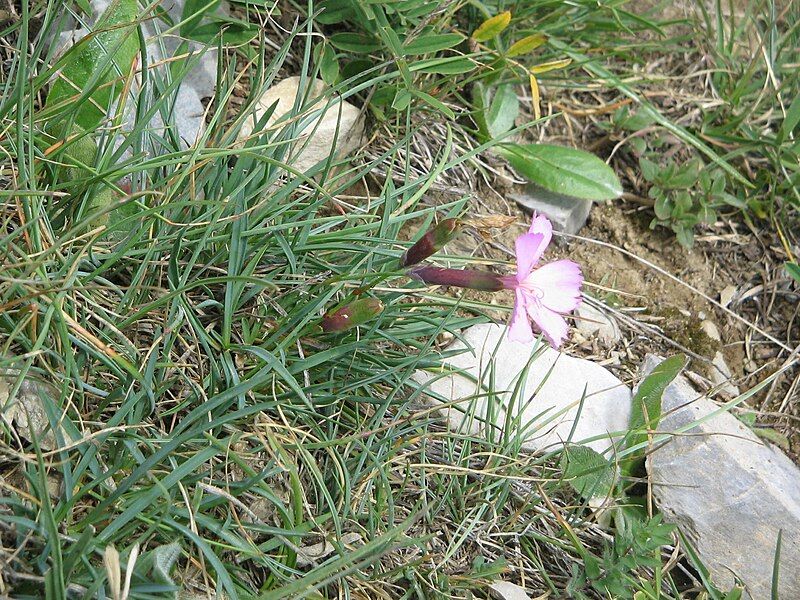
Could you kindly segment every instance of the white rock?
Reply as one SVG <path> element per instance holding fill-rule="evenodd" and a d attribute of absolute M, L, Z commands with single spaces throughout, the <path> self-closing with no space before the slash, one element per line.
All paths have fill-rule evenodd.
<path fill-rule="evenodd" d="M 509 195 L 513 200 L 532 211 L 543 214 L 549 218 L 553 224 L 554 229 L 575 235 L 585 224 L 593 204 L 591 200 L 582 199 L 555 193 L 533 184 L 528 184 L 521 193 L 516 193 Z"/>
<path fill-rule="evenodd" d="M 599 309 L 583 301 L 576 311 L 577 319 L 577 328 L 585 337 L 590 337 L 596 334 L 599 339 L 608 344 L 612 344 L 620 340 L 621 336 L 620 330 L 616 320 Z"/>
<path fill-rule="evenodd" d="M 631 392 L 621 381 L 603 367 L 583 359 L 571 357 L 535 343 L 523 344 L 507 340 L 505 325 L 488 324 L 471 327 L 462 333 L 468 347 L 458 340 L 448 350 L 469 347 L 473 349 L 445 360 L 452 368 L 477 379 L 473 381 L 462 374 L 441 375 L 419 370 L 414 377 L 418 383 L 427 384 L 427 391 L 455 404 L 442 408 L 452 428 L 467 432 L 489 434 L 498 440 L 507 421 L 514 424 L 513 432 L 524 440 L 523 447 L 533 451 L 552 449 L 568 441 L 577 442 L 588 440 L 587 445 L 600 452 L 605 452 L 618 437 L 613 435 L 627 430 L 630 412 Z M 514 394 L 515 387 L 529 362 L 529 370 L 519 394 Z M 586 395 L 577 424 L 576 418 L 584 391 Z M 487 427 L 487 414 L 494 427 Z M 535 360 L 529 360 L 538 348 Z"/>
<path fill-rule="evenodd" d="M 756 600 L 769 598 L 778 531 L 782 530 L 779 590 L 779 598 L 800 598 L 800 469 L 779 449 L 766 445 L 735 417 L 726 412 L 709 416 L 720 408 L 706 398 L 697 395 L 684 377 L 679 377 L 666 389 L 662 401 L 663 417 L 659 431 L 681 432 L 653 451 L 646 462 L 656 501 L 667 520 L 678 525 L 697 551 L 705 566 L 718 586 L 728 589 L 734 585 L 734 572 L 746 585 L 750 597 Z M 649 373 L 661 360 L 648 355 L 642 371 Z"/>
<path fill-rule="evenodd" d="M 489 588 L 490 595 L 497 600 L 531 600 L 531 597 L 527 593 L 524 588 L 512 583 L 503 581 L 498 581 L 490 585 Z"/>
<path fill-rule="evenodd" d="M 267 89 L 258 101 L 252 114 L 247 117 L 237 136 L 237 141 L 241 143 L 252 135 L 256 123 L 271 107 L 277 103 L 274 111 L 267 120 L 265 127 L 277 130 L 287 126 L 289 119 L 285 119 L 291 112 L 298 97 L 301 98 L 299 113 L 292 119 L 299 128 L 292 137 L 297 138 L 292 147 L 292 159 L 285 161 L 298 171 L 305 172 L 318 163 L 328 159 L 334 151 L 337 156 L 343 156 L 358 147 L 363 133 L 363 120 L 360 109 L 349 103 L 338 98 L 325 97 L 326 85 L 320 80 L 307 80 L 307 88 L 299 90 L 300 77 L 289 77 Z"/>

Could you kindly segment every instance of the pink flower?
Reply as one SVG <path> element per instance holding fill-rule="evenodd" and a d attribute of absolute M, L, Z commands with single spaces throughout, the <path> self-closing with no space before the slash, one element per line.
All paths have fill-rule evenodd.
<path fill-rule="evenodd" d="M 509 325 L 509 340 L 527 343 L 533 341 L 534 337 L 531 320 L 555 350 L 559 347 L 568 334 L 568 326 L 563 316 L 572 311 L 580 304 L 583 278 L 579 265 L 570 260 L 561 260 L 535 267 L 552 239 L 552 225 L 545 216 L 534 216 L 529 232 L 518 237 L 516 241 L 517 276 L 503 277 L 504 288 L 515 290 L 515 303 Z"/>

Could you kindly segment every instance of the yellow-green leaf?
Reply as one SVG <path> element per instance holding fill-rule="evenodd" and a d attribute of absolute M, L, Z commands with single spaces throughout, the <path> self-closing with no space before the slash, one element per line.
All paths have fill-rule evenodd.
<path fill-rule="evenodd" d="M 513 43 L 506 54 L 509 57 L 514 57 L 529 53 L 536 49 L 546 42 L 547 38 L 544 34 L 534 34 L 525 37 Z"/>
<path fill-rule="evenodd" d="M 554 70 L 563 68 L 569 65 L 573 61 L 567 57 L 566 59 L 562 59 L 550 61 L 536 65 L 530 68 L 530 73 L 534 74 L 534 75 L 543 73 Z"/>
<path fill-rule="evenodd" d="M 531 91 L 532 107 L 535 119 L 540 119 L 541 117 L 540 91 L 539 89 L 538 82 L 533 74 L 529 74 L 529 82 Z"/>
<path fill-rule="evenodd" d="M 472 33 L 472 38 L 479 42 L 485 42 L 495 38 L 498 35 L 509 25 L 511 18 L 511 11 L 505 11 L 486 20 Z"/>

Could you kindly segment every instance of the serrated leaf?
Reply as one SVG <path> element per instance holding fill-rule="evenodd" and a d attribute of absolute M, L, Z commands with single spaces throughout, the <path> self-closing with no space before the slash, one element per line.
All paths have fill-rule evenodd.
<path fill-rule="evenodd" d="M 96 81 L 97 86 L 87 99 L 81 102 L 77 109 L 75 123 L 86 131 L 93 130 L 105 116 L 123 88 L 122 83 L 113 83 L 127 76 L 139 51 L 138 39 L 136 33 L 138 25 L 136 21 L 139 12 L 136 0 L 116 0 L 107 9 L 100 18 L 93 32 L 81 40 L 67 52 L 63 59 L 64 66 L 52 85 L 45 105 L 50 108 L 80 97 L 89 82 Z"/>
<path fill-rule="evenodd" d="M 427 54 L 451 48 L 462 42 L 465 38 L 460 34 L 430 34 L 421 36 L 403 45 L 401 50 L 403 56 Z"/>
<path fill-rule="evenodd" d="M 788 273 L 796 282 L 800 284 L 800 265 L 794 262 L 786 262 L 785 267 Z"/>
<path fill-rule="evenodd" d="M 572 60 L 573 59 L 568 58 L 562 59 L 550 61 L 533 66 L 529 68 L 530 73 L 535 75 L 563 68 L 571 64 Z"/>
<path fill-rule="evenodd" d="M 473 32 L 471 37 L 478 42 L 485 42 L 495 38 L 508 26 L 511 20 L 511 11 L 506 11 L 487 19 Z"/>
<path fill-rule="evenodd" d="M 615 473 L 614 465 L 597 452 L 588 446 L 576 445 L 566 446 L 562 454 L 561 463 L 564 478 L 577 493 L 586 498 L 606 497 L 610 495 L 614 485 Z"/>
<path fill-rule="evenodd" d="M 661 402 L 664 391 L 677 376 L 686 364 L 686 357 L 682 354 L 677 354 L 663 361 L 653 369 L 651 373 L 640 383 L 632 400 L 631 414 L 629 424 L 630 435 L 627 444 L 629 448 L 649 441 L 647 431 L 656 429 L 660 421 L 661 415 Z"/>
<path fill-rule="evenodd" d="M 492 139 L 496 138 L 513 128 L 515 120 L 519 112 L 519 101 L 512 84 L 507 84 L 498 88 L 495 93 L 485 117 L 488 136 Z"/>
<path fill-rule="evenodd" d="M 526 54 L 531 52 L 538 48 L 547 41 L 547 37 L 543 34 L 533 34 L 523 38 L 512 44 L 506 54 L 506 56 L 511 58 Z"/>
<path fill-rule="evenodd" d="M 591 153 L 566 147 L 546 144 L 502 144 L 498 150 L 518 172 L 532 182 L 552 192 L 572 197 L 599 201 L 617 198 L 622 194 L 622 186 L 614 171 L 603 161 Z"/>

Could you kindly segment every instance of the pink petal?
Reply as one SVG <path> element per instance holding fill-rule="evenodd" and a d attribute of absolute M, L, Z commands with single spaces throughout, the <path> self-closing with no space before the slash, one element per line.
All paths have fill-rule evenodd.
<path fill-rule="evenodd" d="M 543 215 L 534 214 L 533 219 L 528 233 L 541 234 L 545 237 L 545 243 L 542 252 L 548 246 L 551 240 L 553 228 L 551 223 L 548 218 Z"/>
<path fill-rule="evenodd" d="M 527 305 L 527 310 L 530 317 L 541 331 L 550 344 L 554 349 L 558 349 L 563 341 L 568 336 L 568 326 L 564 318 L 559 314 L 537 303 L 529 302 Z"/>
<path fill-rule="evenodd" d="M 525 298 L 522 292 L 518 289 L 516 292 L 516 298 L 511 318 L 509 323 L 508 340 L 524 343 L 531 343 L 534 339 L 532 329 L 526 311 L 526 305 Z"/>
<path fill-rule="evenodd" d="M 570 260 L 560 260 L 543 265 L 535 270 L 523 281 L 526 285 L 541 291 L 542 295 L 539 300 L 544 307 L 559 313 L 567 313 L 573 311 L 581 302 L 581 293 L 580 289 L 583 282 L 583 277 L 579 265 Z"/>
<path fill-rule="evenodd" d="M 549 242 L 542 233 L 527 233 L 516 238 L 515 246 L 517 263 L 517 281 L 521 281 L 529 276 L 534 268 Z"/>

